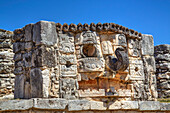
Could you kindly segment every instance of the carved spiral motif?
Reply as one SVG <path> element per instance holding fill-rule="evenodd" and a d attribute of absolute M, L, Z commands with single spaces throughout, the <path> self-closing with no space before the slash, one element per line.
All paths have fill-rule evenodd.
<path fill-rule="evenodd" d="M 115 71 L 122 71 L 126 70 L 129 65 L 129 60 L 128 55 L 124 48 L 122 47 L 120 47 L 116 49 L 115 53 L 117 57 L 116 59 L 115 57 L 110 55 L 106 57 L 106 64 L 110 70 Z"/>

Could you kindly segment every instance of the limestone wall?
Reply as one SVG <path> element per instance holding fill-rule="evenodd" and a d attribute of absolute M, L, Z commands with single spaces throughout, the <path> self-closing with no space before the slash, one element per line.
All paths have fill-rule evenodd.
<path fill-rule="evenodd" d="M 156 67 L 156 73 L 157 79 L 158 93 L 158 97 L 161 98 L 170 98 L 170 45 L 166 44 L 165 45 L 161 45 L 155 46 L 155 51 L 154 55 L 155 53 Z"/>
<path fill-rule="evenodd" d="M 13 98 L 14 88 L 14 81 L 15 75 L 13 73 L 14 66 L 13 55 L 14 57 L 12 42 L 12 37 L 13 33 L 12 32 L 0 29 L 0 98 Z"/>

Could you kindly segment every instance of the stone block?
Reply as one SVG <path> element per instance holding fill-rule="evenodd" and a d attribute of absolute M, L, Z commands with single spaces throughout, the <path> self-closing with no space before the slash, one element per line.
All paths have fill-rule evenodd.
<path fill-rule="evenodd" d="M 32 41 L 33 40 L 32 37 L 33 24 L 29 24 L 25 26 L 25 32 L 24 37 L 25 35 L 25 41 L 27 42 L 28 41 Z"/>
<path fill-rule="evenodd" d="M 60 56 L 59 60 L 60 58 L 59 62 L 60 60 L 60 64 L 70 66 L 68 65 L 77 64 L 76 57 L 75 55 L 63 55 L 61 56 Z"/>
<path fill-rule="evenodd" d="M 18 99 L 16 98 L 22 98 L 20 99 L 24 98 L 24 89 L 25 79 L 26 79 L 24 75 L 17 75 L 15 78 L 15 84 L 14 88 L 15 86 L 14 94 L 14 98 Z"/>
<path fill-rule="evenodd" d="M 68 111 L 76 111 L 89 110 L 90 108 L 90 102 L 87 100 L 69 100 L 68 105 Z"/>
<path fill-rule="evenodd" d="M 26 42 L 25 45 L 25 49 L 29 51 L 30 50 L 32 49 L 33 45 L 33 43 L 31 42 Z"/>
<path fill-rule="evenodd" d="M 89 90 L 91 89 L 85 89 L 83 90 L 79 90 L 78 93 L 79 91 L 79 96 L 82 97 L 96 97 L 99 96 L 97 97 L 104 96 L 105 96 L 105 89 L 101 89 L 97 90 L 95 89 Z"/>
<path fill-rule="evenodd" d="M 130 58 L 129 61 L 130 66 L 129 64 L 130 81 L 131 80 L 144 80 L 144 73 L 143 64 L 142 60 L 135 58 Z"/>
<path fill-rule="evenodd" d="M 35 69 L 31 69 L 30 74 L 30 78 L 31 92 L 31 97 L 34 98 L 42 98 L 43 96 L 43 79 L 41 70 L 38 68 L 33 68 Z"/>
<path fill-rule="evenodd" d="M 52 109 L 59 110 L 66 109 L 66 107 L 68 104 L 68 100 L 59 98 L 50 98 L 48 99 L 34 99 L 34 108 L 39 109 Z"/>
<path fill-rule="evenodd" d="M 22 59 L 22 54 L 20 53 L 16 53 L 14 56 L 14 61 L 18 61 Z"/>
<path fill-rule="evenodd" d="M 170 111 L 170 103 L 161 103 L 160 102 L 161 110 L 166 111 Z"/>
<path fill-rule="evenodd" d="M 57 63 L 56 53 L 53 47 L 49 48 L 45 47 L 46 46 L 42 46 L 36 49 L 32 52 L 32 59 L 31 63 L 32 61 L 32 66 L 35 67 L 40 67 L 44 66 L 49 67 L 55 67 Z"/>
<path fill-rule="evenodd" d="M 116 101 L 112 102 L 109 102 L 108 105 L 108 109 L 110 110 L 114 110 L 121 109 L 122 108 L 121 103 L 121 101 Z"/>
<path fill-rule="evenodd" d="M 61 78 L 60 81 L 60 98 L 70 99 L 74 99 L 78 97 L 78 90 L 77 92 L 78 86 L 78 81 L 76 79 L 70 78 Z"/>
<path fill-rule="evenodd" d="M 14 70 L 14 74 L 17 75 L 23 74 L 24 72 L 24 71 L 23 67 L 16 67 Z M 22 65 L 22 64 L 21 63 L 21 65 Z"/>
<path fill-rule="evenodd" d="M 106 103 L 98 101 L 90 101 L 90 109 L 93 110 L 106 110 L 107 108 Z"/>
<path fill-rule="evenodd" d="M 25 53 L 21 56 L 23 56 L 23 63 L 24 67 L 28 68 L 32 66 L 31 62 L 32 58 L 32 52 L 27 52 L 29 53 Z"/>
<path fill-rule="evenodd" d="M 129 39 L 128 42 L 128 52 L 131 57 L 140 57 L 141 55 L 140 48 L 141 50 L 141 42 L 137 39 Z"/>
<path fill-rule="evenodd" d="M 162 45 L 158 45 L 154 47 L 154 51 L 156 51 L 153 53 L 157 54 L 155 53 L 162 54 L 170 53 L 170 45 L 168 44 L 164 44 Z"/>
<path fill-rule="evenodd" d="M 101 43 L 102 47 L 102 50 L 103 54 L 113 54 L 114 53 L 113 50 L 112 45 L 110 41 L 102 41 Z"/>
<path fill-rule="evenodd" d="M 9 111 L 14 110 L 24 110 L 31 109 L 33 106 L 33 100 L 31 99 L 29 100 L 0 100 L 0 110 L 5 111 L 5 112 L 9 110 Z"/>
<path fill-rule="evenodd" d="M 69 65 L 71 66 L 64 65 L 60 65 L 61 72 L 60 73 L 61 76 L 66 76 L 64 77 L 69 76 L 76 76 L 77 74 L 77 65 Z"/>
<path fill-rule="evenodd" d="M 142 37 L 142 45 L 141 43 L 142 48 L 141 49 L 142 55 L 154 55 L 154 47 L 153 36 L 151 35 L 143 34 Z"/>
<path fill-rule="evenodd" d="M 156 72 L 155 59 L 153 56 L 143 56 L 143 58 L 144 70 L 145 68 L 147 72 Z"/>
<path fill-rule="evenodd" d="M 139 101 L 139 109 L 142 111 L 149 111 L 156 110 L 160 110 L 160 102 L 154 101 Z"/>
<path fill-rule="evenodd" d="M 48 69 L 42 70 L 38 68 L 33 68 L 35 69 L 31 69 L 30 76 L 31 93 L 31 97 L 34 98 L 44 97 L 48 97 L 49 95 L 49 88 L 50 82 L 49 84 L 50 80 L 49 75 L 49 71 Z"/>
<path fill-rule="evenodd" d="M 139 101 L 121 101 L 122 105 L 122 109 L 139 109 L 138 102 Z"/>
<path fill-rule="evenodd" d="M 35 45 L 39 45 L 43 44 L 46 45 L 51 46 L 56 44 L 58 39 L 57 38 L 56 26 L 55 23 L 51 22 L 43 21 L 39 21 L 41 22 L 36 22 L 38 23 L 34 24 L 33 31 L 33 41 L 37 44 Z"/>
<path fill-rule="evenodd" d="M 127 45 L 126 36 L 123 34 L 115 34 L 113 35 L 109 35 L 109 40 L 110 38 L 113 43 L 113 45 L 120 46 L 127 47 Z"/>

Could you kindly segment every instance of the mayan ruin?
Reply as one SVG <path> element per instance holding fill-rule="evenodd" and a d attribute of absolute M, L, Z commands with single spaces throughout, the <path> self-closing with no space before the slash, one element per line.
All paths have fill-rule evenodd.
<path fill-rule="evenodd" d="M 22 28 L 16 29 L 13 31 L 0 30 L 0 113 L 17 113 L 21 112 L 26 113 L 118 113 L 150 113 L 166 113 L 170 112 L 170 103 L 162 103 L 157 100 L 164 98 L 170 98 L 170 45 L 168 44 L 154 46 L 154 38 L 152 35 L 139 33 L 139 32 L 117 24 L 111 23 L 71 24 L 63 24 L 46 21 L 40 21 L 34 24 L 30 24 L 26 25 Z"/>

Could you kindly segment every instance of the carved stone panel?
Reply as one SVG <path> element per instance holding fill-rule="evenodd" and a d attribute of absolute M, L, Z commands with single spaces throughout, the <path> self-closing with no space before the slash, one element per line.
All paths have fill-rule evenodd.
<path fill-rule="evenodd" d="M 63 55 L 61 56 L 60 57 L 60 64 L 64 65 L 68 65 L 71 64 L 69 65 L 73 64 L 77 64 L 76 56 L 74 55 Z"/>
<path fill-rule="evenodd" d="M 143 63 L 141 59 L 134 58 L 130 58 L 129 61 L 130 61 L 129 70 L 130 76 L 130 80 L 144 80 L 144 76 Z"/>
<path fill-rule="evenodd" d="M 77 65 L 69 65 L 71 66 L 64 65 L 60 65 L 60 69 L 61 73 L 60 71 L 60 76 L 76 76 L 77 74 Z"/>
<path fill-rule="evenodd" d="M 115 35 L 111 35 L 109 36 L 113 43 L 113 45 L 120 46 L 127 47 L 127 45 L 126 36 L 123 34 L 113 34 Z"/>
<path fill-rule="evenodd" d="M 99 38 L 96 33 L 97 32 L 89 31 L 84 31 L 84 32 L 77 34 L 75 40 L 75 44 L 80 44 L 78 45 L 87 44 L 96 44 L 100 42 L 99 39 Z"/>
<path fill-rule="evenodd" d="M 104 59 L 101 58 L 100 60 L 97 58 L 82 58 L 84 59 L 79 59 L 78 61 L 78 65 L 79 67 L 78 68 L 79 72 L 84 72 L 99 71 L 103 71 L 104 70 L 104 66 L 105 62 Z"/>
<path fill-rule="evenodd" d="M 78 90 L 77 92 L 78 87 L 78 83 L 76 79 L 70 78 L 61 78 L 60 81 L 60 98 L 73 99 L 77 98 L 78 96 Z"/>
<path fill-rule="evenodd" d="M 128 51 L 130 56 L 135 57 L 140 57 L 141 55 L 140 51 L 141 47 L 141 44 L 139 40 L 135 39 L 129 39 L 128 42 Z"/>
<path fill-rule="evenodd" d="M 59 51 L 63 53 L 74 53 L 75 52 L 75 48 L 74 43 L 60 43 L 59 46 Z"/>
<path fill-rule="evenodd" d="M 113 50 L 112 45 L 110 41 L 103 41 L 101 42 L 102 50 L 103 54 L 113 54 Z"/>

